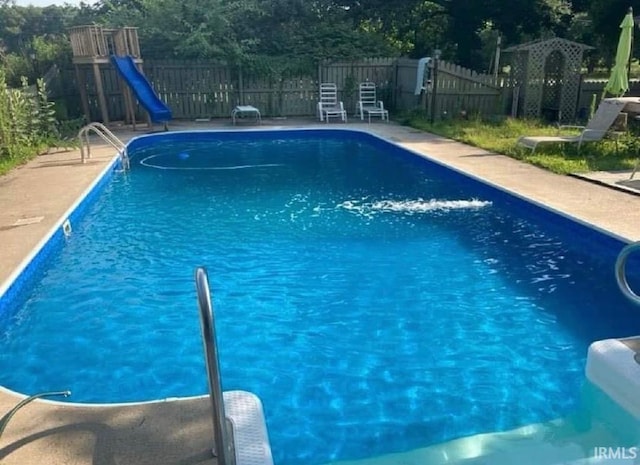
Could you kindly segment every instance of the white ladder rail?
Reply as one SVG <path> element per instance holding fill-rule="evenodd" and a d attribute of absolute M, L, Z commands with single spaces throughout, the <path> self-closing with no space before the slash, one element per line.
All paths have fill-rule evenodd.
<path fill-rule="evenodd" d="M 117 150 L 121 158 L 124 170 L 129 167 L 129 161 L 127 156 L 125 144 L 119 139 L 105 126 L 101 123 L 93 122 L 81 128 L 78 133 L 78 137 L 80 144 L 82 163 L 85 163 L 87 159 L 91 158 L 89 134 L 90 132 L 94 133 Z"/>

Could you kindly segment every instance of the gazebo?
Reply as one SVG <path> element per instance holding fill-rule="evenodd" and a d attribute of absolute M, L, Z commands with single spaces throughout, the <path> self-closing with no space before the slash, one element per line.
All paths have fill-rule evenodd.
<path fill-rule="evenodd" d="M 584 51 L 594 48 L 589 46 L 561 38 L 534 41 L 507 48 L 503 51 L 510 54 L 511 75 L 510 79 L 514 94 L 514 115 L 533 118 L 543 117 L 565 123 L 573 121 L 576 114 L 578 96 L 581 80 L 581 70 Z"/>

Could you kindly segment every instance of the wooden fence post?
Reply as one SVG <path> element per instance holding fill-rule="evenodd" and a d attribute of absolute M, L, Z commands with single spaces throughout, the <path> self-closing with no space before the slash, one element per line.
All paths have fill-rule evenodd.
<path fill-rule="evenodd" d="M 394 110 L 395 110 L 397 106 L 399 87 L 398 85 L 399 81 L 398 77 L 399 69 L 398 60 L 397 58 L 394 62 L 393 84 L 392 101 L 392 106 Z"/>

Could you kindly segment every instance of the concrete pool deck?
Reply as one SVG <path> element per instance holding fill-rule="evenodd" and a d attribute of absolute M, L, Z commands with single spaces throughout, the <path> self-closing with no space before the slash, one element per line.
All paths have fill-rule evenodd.
<path fill-rule="evenodd" d="M 210 455 L 213 438 L 208 397 L 199 397 L 174 401 L 95 407 L 36 401 L 21 409 L 8 424 L 0 440 L 0 463 L 7 465 L 64 464 L 73 465 L 113 465 L 212 464 L 216 462 Z M 318 123 L 314 120 L 264 120 L 262 127 L 304 127 L 360 129 L 370 131 L 460 171 L 532 200 L 629 241 L 640 241 L 640 184 L 626 183 L 629 173 L 590 173 L 591 180 L 556 175 L 510 158 L 392 123 Z M 0 284 L 5 282 L 102 171 L 115 154 L 114 150 L 100 141 L 95 141 L 89 163 L 81 164 L 79 150 L 43 155 L 0 178 Z M 232 126 L 230 120 L 216 122 L 171 124 L 171 129 L 219 129 L 240 130 L 254 126 Z M 23 398 L 0 389 L 0 419 Z M 145 132 L 122 129 L 114 132 L 125 142 Z M 52 391 L 68 387 L 51 385 Z"/>

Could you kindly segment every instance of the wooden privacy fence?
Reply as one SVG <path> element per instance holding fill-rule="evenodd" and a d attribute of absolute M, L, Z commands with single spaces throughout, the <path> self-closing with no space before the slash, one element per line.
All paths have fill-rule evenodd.
<path fill-rule="evenodd" d="M 144 65 L 145 72 L 155 89 L 172 110 L 176 118 L 229 117 L 231 110 L 238 104 L 251 105 L 259 107 L 263 115 L 274 117 L 315 115 L 320 82 L 335 82 L 340 90 L 340 95 L 349 109 L 348 101 L 354 109 L 357 98 L 357 83 L 365 81 L 375 82 L 381 89 L 381 98 L 386 96 L 383 89 L 390 88 L 394 59 L 368 59 L 356 62 L 340 63 L 323 63 L 318 68 L 318 74 L 312 73 L 301 75 L 275 77 L 247 71 L 241 68 L 215 62 L 147 61 Z"/>
<path fill-rule="evenodd" d="M 264 75 L 216 61 L 147 60 L 142 64 L 144 73 L 161 99 L 167 103 L 176 119 L 228 118 L 234 106 L 241 104 L 257 106 L 265 117 L 312 116 L 316 114 L 319 83 L 332 82 L 337 84 L 339 95 L 350 115 L 354 115 L 359 82 L 371 81 L 377 85 L 378 97 L 393 112 L 419 109 L 433 112 L 434 119 L 458 116 L 462 113 L 487 116 L 509 114 L 513 89 L 508 88 L 503 81 L 491 75 L 481 74 L 444 61 L 438 61 L 434 101 L 433 86 L 426 85 L 422 93 L 416 94 L 418 60 L 403 58 L 377 58 L 348 62 L 334 62 L 320 63 L 316 71 L 300 75 L 280 76 Z M 122 83 L 113 67 L 100 64 L 100 74 L 104 88 L 109 117 L 112 121 L 125 120 L 125 109 Z M 89 67 L 82 70 L 87 87 L 91 121 L 101 120 L 93 73 Z M 77 76 L 65 69 L 60 75 L 63 86 L 62 96 L 67 102 L 78 101 Z M 578 107 L 583 107 L 593 93 L 601 93 L 604 83 L 583 83 Z M 432 65 L 425 74 L 425 85 L 433 76 Z M 139 109 L 137 117 L 143 118 L 143 112 Z"/>
<path fill-rule="evenodd" d="M 445 118 L 453 116 L 473 114 L 486 115 L 493 115 L 502 113 L 501 105 L 503 96 L 502 89 L 494 75 L 481 74 L 454 64 L 439 60 L 437 64 L 437 72 L 434 74 L 432 66 L 432 83 L 435 83 L 435 90 L 431 89 L 431 92 L 435 92 L 436 97 L 433 102 L 433 107 L 429 110 L 434 112 L 435 119 Z M 427 106 L 432 104 L 430 95 L 427 95 Z"/>
<path fill-rule="evenodd" d="M 216 62 L 168 61 L 153 61 L 149 60 L 144 62 L 143 71 L 160 97 L 172 110 L 174 118 L 181 119 L 188 119 L 203 118 L 220 115 L 228 116 L 236 103 L 236 94 L 238 87 L 238 73 L 236 69 Z"/>
<path fill-rule="evenodd" d="M 589 80 L 583 80 L 580 85 L 578 97 L 577 114 L 578 119 L 586 119 L 589 114 L 592 101 L 595 95 L 596 106 L 601 100 L 604 87 L 607 83 L 607 79 L 591 79 Z M 629 92 L 625 95 L 630 96 L 635 96 L 640 95 L 640 80 L 631 79 L 629 83 Z"/>

